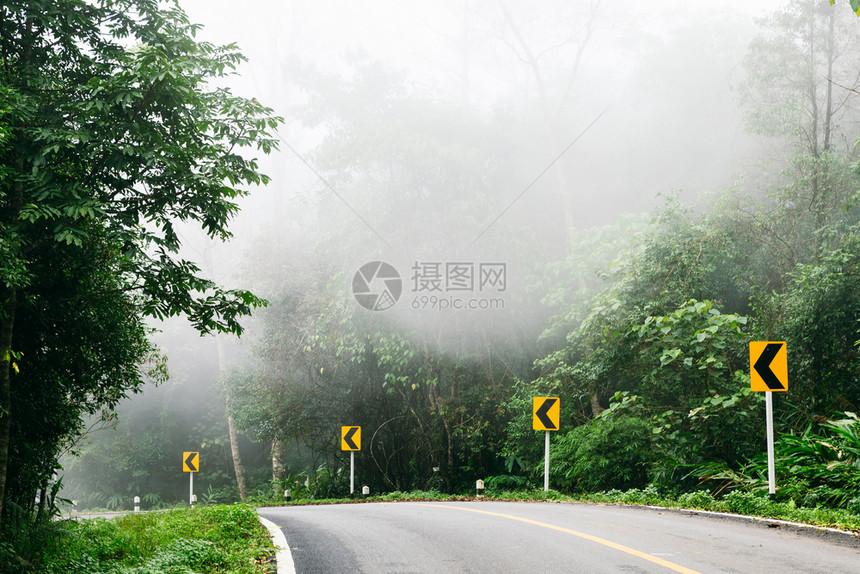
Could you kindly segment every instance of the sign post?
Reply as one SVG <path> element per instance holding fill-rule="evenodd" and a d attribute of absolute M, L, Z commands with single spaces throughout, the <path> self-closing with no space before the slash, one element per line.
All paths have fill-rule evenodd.
<path fill-rule="evenodd" d="M 341 451 L 350 451 L 350 495 L 354 495 L 354 454 L 361 449 L 361 426 L 342 426 L 341 433 Z"/>
<path fill-rule="evenodd" d="M 198 472 L 199 468 L 199 452 L 183 452 L 183 471 L 189 473 L 189 503 L 192 507 L 194 502 L 193 483 L 193 479 L 194 473 Z"/>
<path fill-rule="evenodd" d="M 773 420 L 773 403 L 771 391 L 766 391 L 765 397 L 766 403 L 766 424 L 768 469 L 768 491 L 770 496 L 775 496 L 775 462 Z"/>
<path fill-rule="evenodd" d="M 775 465 L 773 419 L 773 405 L 772 392 L 784 392 L 788 390 L 787 348 L 785 341 L 751 341 L 750 346 L 750 369 L 751 391 L 765 392 L 768 471 L 768 491 L 771 496 L 775 495 Z"/>
<path fill-rule="evenodd" d="M 560 401 L 558 397 L 533 397 L 533 430 L 545 430 L 545 461 L 544 484 L 544 491 L 549 491 L 549 477 L 550 431 L 559 431 L 560 413 Z"/>

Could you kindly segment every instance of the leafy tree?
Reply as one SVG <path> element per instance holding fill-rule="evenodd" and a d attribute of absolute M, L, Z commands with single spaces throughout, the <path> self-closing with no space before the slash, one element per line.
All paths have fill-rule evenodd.
<path fill-rule="evenodd" d="M 335 433 L 341 425 L 355 424 L 347 413 L 355 399 L 351 392 L 357 384 L 343 373 L 348 367 L 349 356 L 346 352 L 352 342 L 353 333 L 343 327 L 342 322 L 348 320 L 342 305 L 327 299 L 324 285 L 298 282 L 293 275 L 294 284 L 271 296 L 272 306 L 262 315 L 263 333 L 253 351 L 254 359 L 226 374 L 220 381 L 230 395 L 229 407 L 240 428 L 251 431 L 261 440 L 267 442 L 282 441 L 305 446 L 316 455 L 304 471 L 311 471 L 324 463 L 331 464 L 339 446 L 335 444 Z"/>
<path fill-rule="evenodd" d="M 572 404 L 580 405 L 578 423 L 598 415 L 617 391 L 635 391 L 645 375 L 629 365 L 643 365 L 644 357 L 635 357 L 637 348 L 643 348 L 643 353 L 657 352 L 631 336 L 633 331 L 656 317 L 664 316 L 668 321 L 683 309 L 685 300 L 714 300 L 719 303 L 702 303 L 708 310 L 726 307 L 743 312 L 748 309 L 749 287 L 737 279 L 745 265 L 744 252 L 732 249 L 732 237 L 708 219 L 692 222 L 681 205 L 671 199 L 666 208 L 658 213 L 654 226 L 646 233 L 641 233 L 629 249 L 601 275 L 605 283 L 600 291 L 594 290 L 585 304 L 574 299 L 569 310 L 563 310 L 569 330 L 564 346 L 536 362 L 543 379 L 554 383 Z M 701 312 L 682 313 L 683 317 L 700 316 Z"/>
<path fill-rule="evenodd" d="M 799 431 L 812 419 L 847 410 L 854 411 L 860 406 L 860 382 L 857 377 L 860 367 L 860 354 L 857 343 L 860 338 L 860 228 L 856 225 L 840 230 L 838 239 L 832 239 L 835 245 L 823 254 L 819 261 L 798 265 L 792 274 L 789 285 L 783 293 L 759 298 L 759 319 L 756 329 L 762 338 L 780 336 L 786 339 L 791 357 L 789 402 L 797 409 L 791 424 Z"/>
<path fill-rule="evenodd" d="M 786 149 L 784 164 L 775 170 L 780 174 L 776 189 L 762 203 L 751 208 L 748 195 L 727 211 L 739 238 L 747 236 L 752 262 L 750 270 L 759 274 L 758 286 L 767 291 L 781 291 L 787 287 L 786 279 L 797 265 L 816 261 L 832 246 L 828 243 L 843 225 L 852 225 L 857 219 L 856 200 L 857 174 L 853 166 L 858 130 L 856 59 L 860 52 L 855 20 L 844 5 L 833 7 L 811 0 L 794 0 L 785 7 L 760 21 L 761 33 L 750 46 L 746 62 L 750 74 L 741 88 L 748 113 L 748 127 L 752 132 L 776 137 Z"/>
<path fill-rule="evenodd" d="M 860 46 L 856 30 L 856 22 L 844 7 L 832 7 L 814 0 L 794 0 L 785 7 L 760 21 L 763 32 L 750 46 L 746 62 L 749 76 L 743 87 L 743 93 L 750 110 L 749 126 L 756 133 L 777 136 L 790 136 L 793 150 L 815 157 L 837 150 L 837 146 L 850 151 L 858 134 L 847 132 L 856 116 L 857 77 L 854 63 Z"/>
<path fill-rule="evenodd" d="M 715 207 L 721 214 L 712 221 L 734 246 L 740 265 L 735 266 L 735 276 L 740 284 L 744 284 L 747 299 L 757 293 L 781 292 L 789 288 L 791 275 L 798 265 L 819 261 L 839 243 L 841 235 L 860 219 L 856 192 L 860 179 L 851 159 L 825 153 L 822 157 L 799 156 L 791 160 L 786 174 L 790 179 L 761 201 L 751 198 L 749 194 L 734 192 L 725 194 Z"/>
<path fill-rule="evenodd" d="M 31 512 L 36 494 L 44 505 L 49 483 L 58 467 L 57 458 L 71 446 L 70 442 L 82 428 L 81 416 L 97 414 L 116 405 L 127 392 L 140 390 L 144 371 L 163 379 L 162 360 L 147 339 L 148 333 L 135 317 L 135 310 L 122 292 L 122 284 L 104 262 L 102 245 L 91 242 L 79 247 L 47 244 L 31 251 L 29 268 L 34 274 L 26 290 L 27 298 L 18 306 L 15 334 L 21 358 L 11 395 L 15 407 L 11 423 L 10 463 L 7 473 L 7 496 L 16 508 Z"/>
<path fill-rule="evenodd" d="M 0 513 L 10 481 L 27 467 L 20 453 L 32 447 L 27 436 L 40 422 L 23 418 L 33 406 L 27 390 L 40 374 L 41 396 L 66 399 L 66 416 L 44 441 L 54 445 L 77 430 L 78 414 L 111 405 L 141 385 L 141 373 L 129 367 L 150 352 L 143 336 L 142 318 L 185 314 L 202 333 L 214 330 L 241 332 L 239 318 L 263 302 L 247 291 L 222 289 L 200 275 L 196 265 L 179 257 L 180 240 L 173 225 L 178 221 L 196 222 L 212 237 L 228 238 L 227 226 L 245 185 L 266 183 L 255 162 L 237 152 L 250 145 L 267 154 L 277 144 L 269 132 L 280 122 L 269 109 L 215 86 L 214 80 L 231 73 L 243 58 L 234 45 L 216 46 L 193 39 L 197 30 L 174 1 L 126 0 L 37 2 L 5 2 L 0 11 L 0 251 L 4 256 L 0 298 L 0 355 Z M 57 370 L 77 364 L 73 349 L 89 349 L 85 361 L 61 378 Z M 119 372 L 86 369 L 106 358 Z M 57 341 L 55 334 L 68 335 L 67 347 L 44 347 Z M 49 460 L 33 472 L 40 477 L 57 463 Z M 110 338 L 103 346 L 89 345 L 102 336 Z M 74 261 L 71 274 L 61 266 Z"/>

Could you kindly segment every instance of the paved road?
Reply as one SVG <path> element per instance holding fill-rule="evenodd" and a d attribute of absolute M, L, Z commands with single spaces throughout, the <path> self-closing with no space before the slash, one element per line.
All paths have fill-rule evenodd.
<path fill-rule="evenodd" d="M 510 503 L 489 501 L 456 503 L 379 503 L 269 508 L 259 509 L 261 515 L 282 527 L 292 553 L 297 574 L 362 573 L 481 573 L 496 574 L 519 573 L 539 574 L 546 573 L 742 573 L 809 574 L 860 573 L 860 541 L 819 533 L 799 533 L 796 529 L 682 513 L 641 508 L 562 503 Z"/>

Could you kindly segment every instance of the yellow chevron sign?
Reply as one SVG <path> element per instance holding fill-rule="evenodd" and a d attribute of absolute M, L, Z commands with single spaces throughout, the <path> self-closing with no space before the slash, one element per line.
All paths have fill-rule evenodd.
<path fill-rule="evenodd" d="M 342 426 L 341 437 L 341 451 L 361 451 L 361 426 Z"/>
<path fill-rule="evenodd" d="M 199 472 L 199 452 L 183 452 L 183 472 Z"/>
<path fill-rule="evenodd" d="M 750 375 L 752 391 L 788 391 L 787 345 L 785 341 L 754 341 L 749 343 L 750 349 Z"/>

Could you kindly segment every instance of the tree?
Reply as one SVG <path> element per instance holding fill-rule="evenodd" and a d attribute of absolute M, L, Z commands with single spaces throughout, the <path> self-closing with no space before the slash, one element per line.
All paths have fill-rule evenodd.
<path fill-rule="evenodd" d="M 580 78 L 583 57 L 599 24 L 601 0 L 588 0 L 584 2 L 563 2 L 547 13 L 551 23 L 543 22 L 539 41 L 529 37 L 527 27 L 522 24 L 523 18 L 514 15 L 505 0 L 498 0 L 504 22 L 499 32 L 501 41 L 506 44 L 527 69 L 533 80 L 552 153 L 557 153 L 564 148 L 562 129 L 566 115 L 571 113 L 570 101 Z M 574 230 L 575 224 L 574 203 L 570 189 L 570 178 L 564 167 L 564 163 L 560 162 L 554 167 L 555 185 L 563 218 L 566 240 L 571 244 L 575 239 Z M 546 60 L 556 58 L 562 62 L 554 72 L 563 81 L 558 86 L 551 86 L 552 75 L 547 68 Z M 525 20 L 534 19 L 533 8 L 527 8 L 531 17 Z M 508 29 L 513 38 L 508 38 Z M 560 52 L 565 56 L 558 58 Z"/>
<path fill-rule="evenodd" d="M 28 447 L 27 387 L 41 359 L 49 367 L 75 364 L 71 348 L 98 341 L 106 332 L 74 330 L 74 324 L 108 327 L 112 320 L 122 332 L 87 357 L 97 364 L 100 358 L 112 358 L 123 375 L 83 369 L 62 380 L 56 372 L 41 381 L 44 397 L 65 397 L 69 417 L 45 439 L 54 445 L 75 432 L 78 414 L 111 405 L 140 386 L 142 373 L 132 367 L 150 350 L 142 336 L 142 318 L 184 314 L 199 331 L 242 331 L 239 319 L 264 302 L 245 290 L 224 290 L 202 276 L 197 266 L 178 255 L 181 242 L 173 226 L 180 220 L 199 224 L 210 237 L 229 238 L 227 227 L 246 185 L 267 183 L 255 160 L 237 151 L 250 146 L 266 154 L 277 146 L 270 132 L 282 121 L 255 100 L 240 98 L 212 82 L 232 73 L 243 58 L 234 45 L 217 46 L 193 39 L 198 26 L 192 25 L 174 0 L 62 1 L 5 2 L 0 9 L 0 230 L 0 250 L 3 256 L 0 292 L 0 519 L 10 476 L 21 471 L 19 453 Z M 48 332 L 68 334 L 67 347 L 38 347 L 38 338 Z M 61 254 L 76 264 L 71 275 L 62 268 Z M 54 459 L 36 472 L 42 476 L 57 466 Z M 54 290 L 63 279 L 70 291 Z"/>
<path fill-rule="evenodd" d="M 161 364 L 141 322 L 134 317 L 132 307 L 119 289 L 122 285 L 105 265 L 100 243 L 88 243 L 79 248 L 47 244 L 31 251 L 29 263 L 33 276 L 27 289 L 27 297 L 17 309 L 15 331 L 17 352 L 21 357 L 10 394 L 14 407 L 10 435 L 10 464 L 7 474 L 7 497 L 18 507 L 30 512 L 37 497 L 44 506 L 49 483 L 57 466 L 57 458 L 70 446 L 68 437 L 81 429 L 80 415 L 94 415 L 117 404 L 125 391 L 136 391 L 141 385 L 141 364 L 151 360 L 156 367 Z"/>
<path fill-rule="evenodd" d="M 758 330 L 763 338 L 771 333 L 783 333 L 791 353 L 791 395 L 794 429 L 801 430 L 811 420 L 821 417 L 830 417 L 842 411 L 855 411 L 860 405 L 860 381 L 856 375 L 860 370 L 860 354 L 857 347 L 860 334 L 860 224 L 841 226 L 819 261 L 800 264 L 792 272 L 788 286 L 783 293 L 762 297 L 758 302 L 759 323 Z"/>
<path fill-rule="evenodd" d="M 856 118 L 855 108 L 856 90 L 860 83 L 855 64 L 860 45 L 856 31 L 856 23 L 843 6 L 832 7 L 814 0 L 793 0 L 789 5 L 760 21 L 763 33 L 751 43 L 746 61 L 749 76 L 743 88 L 743 95 L 749 107 L 748 125 L 752 131 L 764 135 L 792 137 L 794 150 L 817 158 L 836 149 L 841 142 L 843 150 L 852 150 L 857 134 L 845 132 Z"/>

